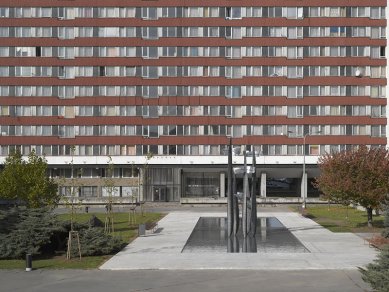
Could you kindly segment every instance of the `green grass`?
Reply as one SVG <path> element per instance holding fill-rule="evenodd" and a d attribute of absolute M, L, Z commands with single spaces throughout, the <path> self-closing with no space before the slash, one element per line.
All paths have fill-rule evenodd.
<path fill-rule="evenodd" d="M 164 216 L 159 213 L 144 213 L 143 217 L 140 213 L 136 213 L 136 224 L 129 225 L 129 213 L 120 212 L 122 213 L 113 213 L 114 229 L 114 235 L 122 238 L 126 242 L 130 242 L 137 236 L 137 232 L 138 224 L 149 222 L 157 222 Z M 76 215 L 75 221 L 81 223 L 85 223 L 94 215 L 104 223 L 106 219 L 106 213 L 81 213 Z M 70 214 L 62 214 L 57 216 L 62 221 L 70 220 Z"/>
<path fill-rule="evenodd" d="M 369 228 L 367 225 L 367 213 L 364 211 L 360 211 L 354 208 L 337 205 L 322 205 L 318 206 L 312 205 L 308 205 L 306 211 L 306 217 L 310 218 L 324 227 L 334 232 L 380 232 L 384 229 L 383 222 L 383 216 L 379 216 L 373 215 L 373 227 Z M 293 210 L 297 211 L 296 206 Z"/>
<path fill-rule="evenodd" d="M 111 257 L 111 255 L 82 257 L 82 259 L 75 258 L 70 260 L 66 260 L 65 255 L 42 259 L 37 258 L 33 258 L 33 269 L 94 269 L 98 267 Z M 129 213 L 113 213 L 114 229 L 114 236 L 120 236 L 124 241 L 129 243 L 137 237 L 137 228 L 138 224 L 149 222 L 157 222 L 165 215 L 158 213 L 144 213 L 144 215 L 136 214 L 136 223 L 129 225 Z M 25 269 L 25 260 L 0 260 L 0 269 Z M 87 222 L 94 215 L 104 223 L 106 217 L 105 213 L 81 213 L 75 215 L 75 221 L 81 223 Z M 57 216 L 62 221 L 70 220 L 70 214 L 62 214 Z"/>

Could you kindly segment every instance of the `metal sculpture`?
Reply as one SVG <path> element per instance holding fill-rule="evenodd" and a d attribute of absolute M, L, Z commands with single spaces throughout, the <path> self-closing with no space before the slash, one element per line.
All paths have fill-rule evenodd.
<path fill-rule="evenodd" d="M 255 236 L 257 225 L 256 189 L 257 178 L 256 177 L 256 164 L 255 151 L 252 152 L 252 166 L 247 166 L 247 154 L 244 150 L 244 166 L 233 168 L 232 165 L 232 145 L 230 140 L 228 151 L 228 174 L 227 197 L 227 230 L 229 238 L 229 245 L 228 252 L 237 252 L 236 236 L 239 228 L 239 198 L 242 203 L 242 230 L 244 241 L 242 252 L 252 252 L 253 248 L 251 247 L 255 241 Z M 236 174 L 243 174 L 243 193 L 238 195 L 237 191 Z M 245 240 L 248 234 L 251 238 L 249 240 Z"/>

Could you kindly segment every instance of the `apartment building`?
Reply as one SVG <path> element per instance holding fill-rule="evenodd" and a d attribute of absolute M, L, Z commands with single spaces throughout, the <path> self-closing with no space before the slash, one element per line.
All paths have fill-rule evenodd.
<path fill-rule="evenodd" d="M 387 145 L 387 45 L 386 1 L 338 0 L 239 1 L 223 0 L 190 2 L 175 0 L 156 1 L 134 0 L 113 1 L 59 0 L 16 1 L 2 0 L 0 4 L 0 154 L 3 159 L 16 148 L 26 155 L 32 150 L 48 159 L 51 177 L 66 177 L 68 182 L 58 190 L 65 195 L 69 193 L 71 177 L 80 177 L 82 183 L 77 189 L 77 196 L 86 201 L 102 201 L 108 194 L 104 182 L 109 164 L 114 165 L 115 197 L 124 201 L 134 198 L 149 201 L 213 200 L 226 197 L 226 148 L 231 138 L 235 153 L 234 164 L 242 164 L 244 150 L 256 151 L 261 197 L 278 196 L 300 197 L 313 195 L 309 181 L 318 174 L 316 163 L 319 156 L 326 152 L 348 149 L 362 144 L 373 146 Z"/>

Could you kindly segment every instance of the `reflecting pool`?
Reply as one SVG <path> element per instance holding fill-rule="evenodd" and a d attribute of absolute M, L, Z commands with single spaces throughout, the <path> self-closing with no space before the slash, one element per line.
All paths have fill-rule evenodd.
<path fill-rule="evenodd" d="M 260 217 L 257 221 L 257 228 L 255 237 L 248 236 L 244 240 L 241 226 L 236 237 L 229 238 L 227 235 L 227 218 L 223 217 L 200 217 L 195 227 L 181 252 L 185 253 L 192 252 L 192 253 L 203 252 L 247 252 L 270 253 L 304 253 L 309 252 L 295 236 L 275 217 Z"/>

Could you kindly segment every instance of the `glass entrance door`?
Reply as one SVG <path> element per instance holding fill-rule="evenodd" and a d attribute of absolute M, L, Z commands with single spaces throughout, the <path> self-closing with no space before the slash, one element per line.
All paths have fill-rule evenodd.
<path fill-rule="evenodd" d="M 153 201 L 162 202 L 167 202 L 166 186 L 154 186 L 153 189 Z"/>

